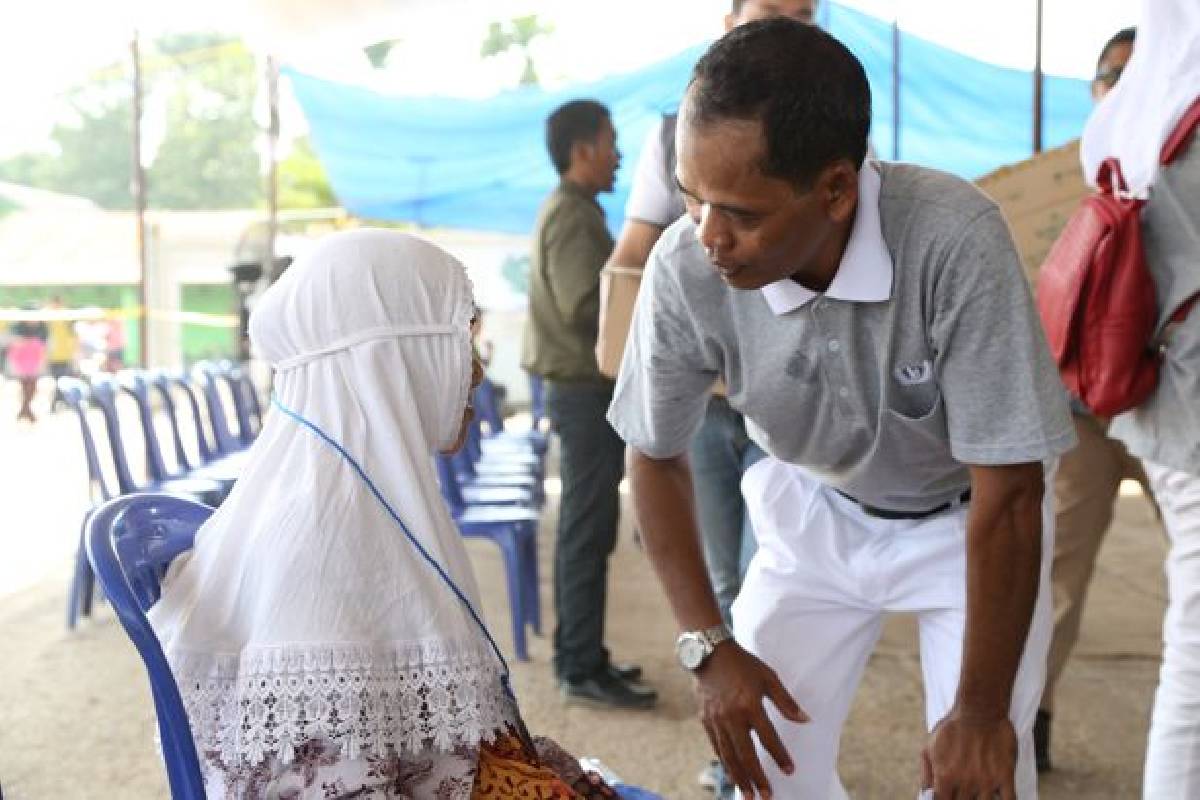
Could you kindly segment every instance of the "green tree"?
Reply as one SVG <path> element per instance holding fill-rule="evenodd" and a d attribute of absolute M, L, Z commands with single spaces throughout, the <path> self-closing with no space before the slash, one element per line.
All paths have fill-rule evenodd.
<path fill-rule="evenodd" d="M 539 82 L 529 45 L 539 36 L 553 32 L 553 26 L 538 21 L 537 14 L 514 18 L 509 23 L 490 22 L 487 35 L 481 46 L 481 56 L 489 57 L 506 52 L 514 48 L 519 49 L 524 59 L 524 68 L 518 83 L 522 86 L 536 86 Z"/>
<path fill-rule="evenodd" d="M 147 169 L 148 205 L 152 208 L 177 209 L 243 208 L 258 205 L 263 196 L 261 168 L 257 145 L 260 133 L 253 114 L 258 75 L 252 55 L 239 41 L 215 34 L 188 34 L 165 37 L 143 49 L 147 109 L 166 107 L 165 136 Z M 129 64 L 120 62 L 98 71 L 87 84 L 70 92 L 66 101 L 71 113 L 51 129 L 52 153 L 23 154 L 0 162 L 0 179 L 83 196 L 108 209 L 132 209 L 132 111 Z"/>
<path fill-rule="evenodd" d="M 253 208 L 264 195 L 257 143 L 261 132 L 254 118 L 254 103 L 258 82 L 253 55 L 241 43 L 219 35 L 189 34 L 160 39 L 155 48 L 166 57 L 175 59 L 179 67 L 161 75 L 160 82 L 168 94 L 165 135 L 147 175 L 149 204 L 155 208 L 186 209 Z M 187 57 L 208 52 L 210 57 Z"/>
<path fill-rule="evenodd" d="M 322 165 L 317 157 L 308 137 L 302 137 L 295 140 L 288 156 L 280 161 L 278 167 L 278 202 L 280 208 L 334 208 L 338 203 Z"/>

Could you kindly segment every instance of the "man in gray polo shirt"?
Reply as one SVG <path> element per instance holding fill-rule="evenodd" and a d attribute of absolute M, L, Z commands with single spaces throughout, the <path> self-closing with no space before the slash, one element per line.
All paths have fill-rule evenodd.
<path fill-rule="evenodd" d="M 1051 531 L 1042 466 L 1075 442 L 1064 394 L 1046 349 L 1011 238 L 996 205 L 960 179 L 914 166 L 864 162 L 870 115 L 869 89 L 862 66 L 846 48 L 819 29 L 780 19 L 742 25 L 716 43 L 698 63 L 680 113 L 677 176 L 689 213 L 665 232 L 650 257 L 609 419 L 630 448 L 630 477 L 645 544 L 683 632 L 676 644 L 681 663 L 695 673 L 702 718 L 710 740 L 744 794 L 820 800 L 845 796 L 836 777 L 837 741 L 885 612 L 908 611 L 919 615 L 930 737 L 922 752 L 922 782 L 940 797 L 1036 797 L 1031 730 L 1041 689 L 1049 630 L 1047 546 Z M 704 411 L 707 388 L 723 377 L 731 405 L 746 416 L 751 436 L 771 455 L 748 472 L 742 485 L 760 545 L 733 613 L 737 639 L 729 639 L 704 572 L 685 451 Z"/>

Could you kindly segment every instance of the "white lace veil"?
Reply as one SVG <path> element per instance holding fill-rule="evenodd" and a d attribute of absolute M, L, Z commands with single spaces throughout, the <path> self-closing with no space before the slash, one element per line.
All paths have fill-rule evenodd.
<path fill-rule="evenodd" d="M 192 556 L 169 580 L 151 616 L 181 685 L 200 750 L 219 748 L 223 759 L 253 764 L 270 754 L 289 761 L 297 745 L 317 734 L 342 743 L 349 758 L 366 751 L 441 749 L 476 743 L 514 717 L 500 686 L 500 662 L 458 598 L 420 555 L 342 455 L 297 421 L 274 408 L 230 497 L 199 532 Z M 326 432 L 356 459 L 422 545 L 479 611 L 478 590 L 459 534 L 439 494 L 432 454 L 456 440 L 466 402 L 471 370 L 470 322 L 475 311 L 470 286 L 461 264 L 433 244 L 398 232 L 366 229 L 329 235 L 260 299 L 251 319 L 251 339 L 277 371 L 273 388 L 280 402 Z"/>

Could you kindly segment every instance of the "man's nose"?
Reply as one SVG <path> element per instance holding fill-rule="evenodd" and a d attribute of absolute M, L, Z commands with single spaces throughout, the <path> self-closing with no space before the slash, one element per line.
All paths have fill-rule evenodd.
<path fill-rule="evenodd" d="M 711 257 L 719 251 L 728 249 L 730 243 L 728 233 L 721 214 L 705 203 L 701 208 L 698 229 L 698 237 L 704 247 Z"/>

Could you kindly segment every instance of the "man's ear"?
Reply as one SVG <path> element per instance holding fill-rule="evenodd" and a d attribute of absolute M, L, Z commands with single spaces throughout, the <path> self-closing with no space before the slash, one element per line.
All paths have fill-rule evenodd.
<path fill-rule="evenodd" d="M 832 223 L 843 223 L 853 219 L 857 208 L 858 192 L 858 170 L 849 160 L 841 159 L 827 166 L 818 176 L 816 188 L 822 200 L 828 217 Z"/>
<path fill-rule="evenodd" d="M 736 25 L 735 15 L 731 13 L 727 13 L 724 17 L 724 32 L 727 33 L 731 31 Z"/>
<path fill-rule="evenodd" d="M 590 142 L 582 140 L 578 140 L 572 143 L 570 154 L 570 161 L 572 165 L 577 164 L 584 163 L 590 160 L 594 154 L 594 145 Z"/>

